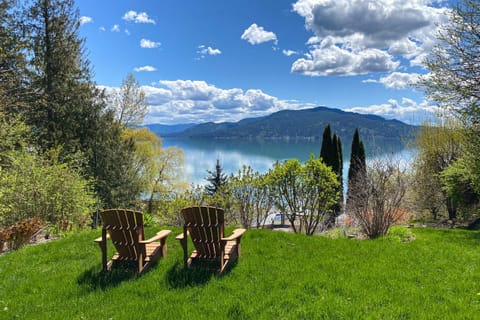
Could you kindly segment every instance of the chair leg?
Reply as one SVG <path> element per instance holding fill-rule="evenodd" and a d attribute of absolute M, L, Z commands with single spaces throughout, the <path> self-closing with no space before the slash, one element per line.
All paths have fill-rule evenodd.
<path fill-rule="evenodd" d="M 101 249 L 102 253 L 102 267 L 103 271 L 107 271 L 108 270 L 107 259 L 107 247 L 106 230 L 102 228 L 102 241 L 100 244 Z"/>

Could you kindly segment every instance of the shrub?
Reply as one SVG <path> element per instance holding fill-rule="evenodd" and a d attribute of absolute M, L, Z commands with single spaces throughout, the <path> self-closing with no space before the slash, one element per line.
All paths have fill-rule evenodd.
<path fill-rule="evenodd" d="M 359 176 L 357 181 L 349 192 L 351 199 L 352 206 L 349 207 L 349 214 L 353 217 L 355 221 L 368 238 L 375 238 L 386 235 L 390 227 L 402 219 L 407 212 L 401 208 L 402 202 L 406 192 L 407 184 L 407 180 L 404 171 L 400 166 L 400 162 L 386 159 L 373 162 L 367 169 L 363 176 Z"/>
<path fill-rule="evenodd" d="M 44 222 L 38 217 L 32 217 L 34 218 L 20 220 L 12 226 L 0 229 L 0 248 L 3 249 L 5 242 L 10 250 L 15 250 L 29 243 L 33 235 L 35 235 L 44 226 Z"/>
<path fill-rule="evenodd" d="M 92 209 L 95 202 L 93 195 L 90 191 L 88 182 L 72 167 L 64 163 L 57 163 L 55 154 L 49 159 L 28 151 L 21 151 L 10 154 L 11 164 L 7 170 L 3 170 L 0 179 L 0 225 L 7 226 L 13 225 L 17 222 L 26 219 L 37 217 L 57 228 L 57 231 L 64 231 L 70 228 L 74 224 L 80 224 L 84 222 L 84 218 Z"/>

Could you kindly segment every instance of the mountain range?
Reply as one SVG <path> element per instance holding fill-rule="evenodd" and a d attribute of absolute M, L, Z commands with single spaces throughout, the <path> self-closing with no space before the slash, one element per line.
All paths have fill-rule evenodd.
<path fill-rule="evenodd" d="M 350 141 L 355 129 L 359 128 L 361 138 L 366 144 L 380 146 L 388 144 L 403 144 L 408 140 L 412 139 L 418 127 L 406 124 L 397 120 L 388 120 L 376 115 L 367 115 L 344 111 L 339 109 L 324 107 L 298 110 L 285 110 L 273 113 L 267 116 L 255 118 L 249 118 L 236 122 L 215 123 L 211 122 L 199 124 L 185 124 L 173 126 L 168 126 L 155 124 L 147 125 L 150 130 L 163 137 L 223 139 L 296 139 L 321 140 L 323 131 L 326 125 L 330 124 L 333 132 L 339 136 L 344 143 Z"/>

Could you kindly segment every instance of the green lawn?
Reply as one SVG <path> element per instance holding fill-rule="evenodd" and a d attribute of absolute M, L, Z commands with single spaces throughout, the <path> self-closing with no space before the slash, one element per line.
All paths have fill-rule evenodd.
<path fill-rule="evenodd" d="M 413 230 L 416 240 L 406 243 L 386 239 L 373 240 L 333 239 L 259 230 L 248 230 L 242 241 L 242 258 L 224 277 L 218 277 L 215 272 L 207 268 L 183 269 L 181 248 L 174 238 L 180 229 L 175 229 L 168 241 L 168 256 L 141 277 L 136 277 L 129 269 L 119 268 L 107 274 L 100 273 L 101 265 L 100 249 L 92 240 L 100 234 L 100 230 L 84 232 L 45 244 L 27 247 L 0 257 L 0 319 L 290 319 L 480 319 L 480 235 L 479 231 L 418 229 Z"/>

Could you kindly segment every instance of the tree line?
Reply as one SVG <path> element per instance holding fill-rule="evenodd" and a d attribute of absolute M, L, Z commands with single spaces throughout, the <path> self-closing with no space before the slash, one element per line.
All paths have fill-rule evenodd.
<path fill-rule="evenodd" d="M 162 194 L 181 187 L 176 179 L 183 162 L 183 154 L 178 148 L 162 148 L 162 139 L 145 129 L 137 129 L 147 111 L 145 96 L 133 75 L 127 75 L 120 89 L 109 92 L 99 89 L 93 79 L 93 70 L 87 58 L 84 39 L 79 36 L 80 18 L 73 0 L 38 0 L 26 2 L 11 0 L 0 0 L 0 216 L 0 226 L 10 225 L 20 220 L 37 216 L 58 230 L 87 223 L 86 213 L 106 207 L 138 207 L 143 197 L 152 202 Z"/>

